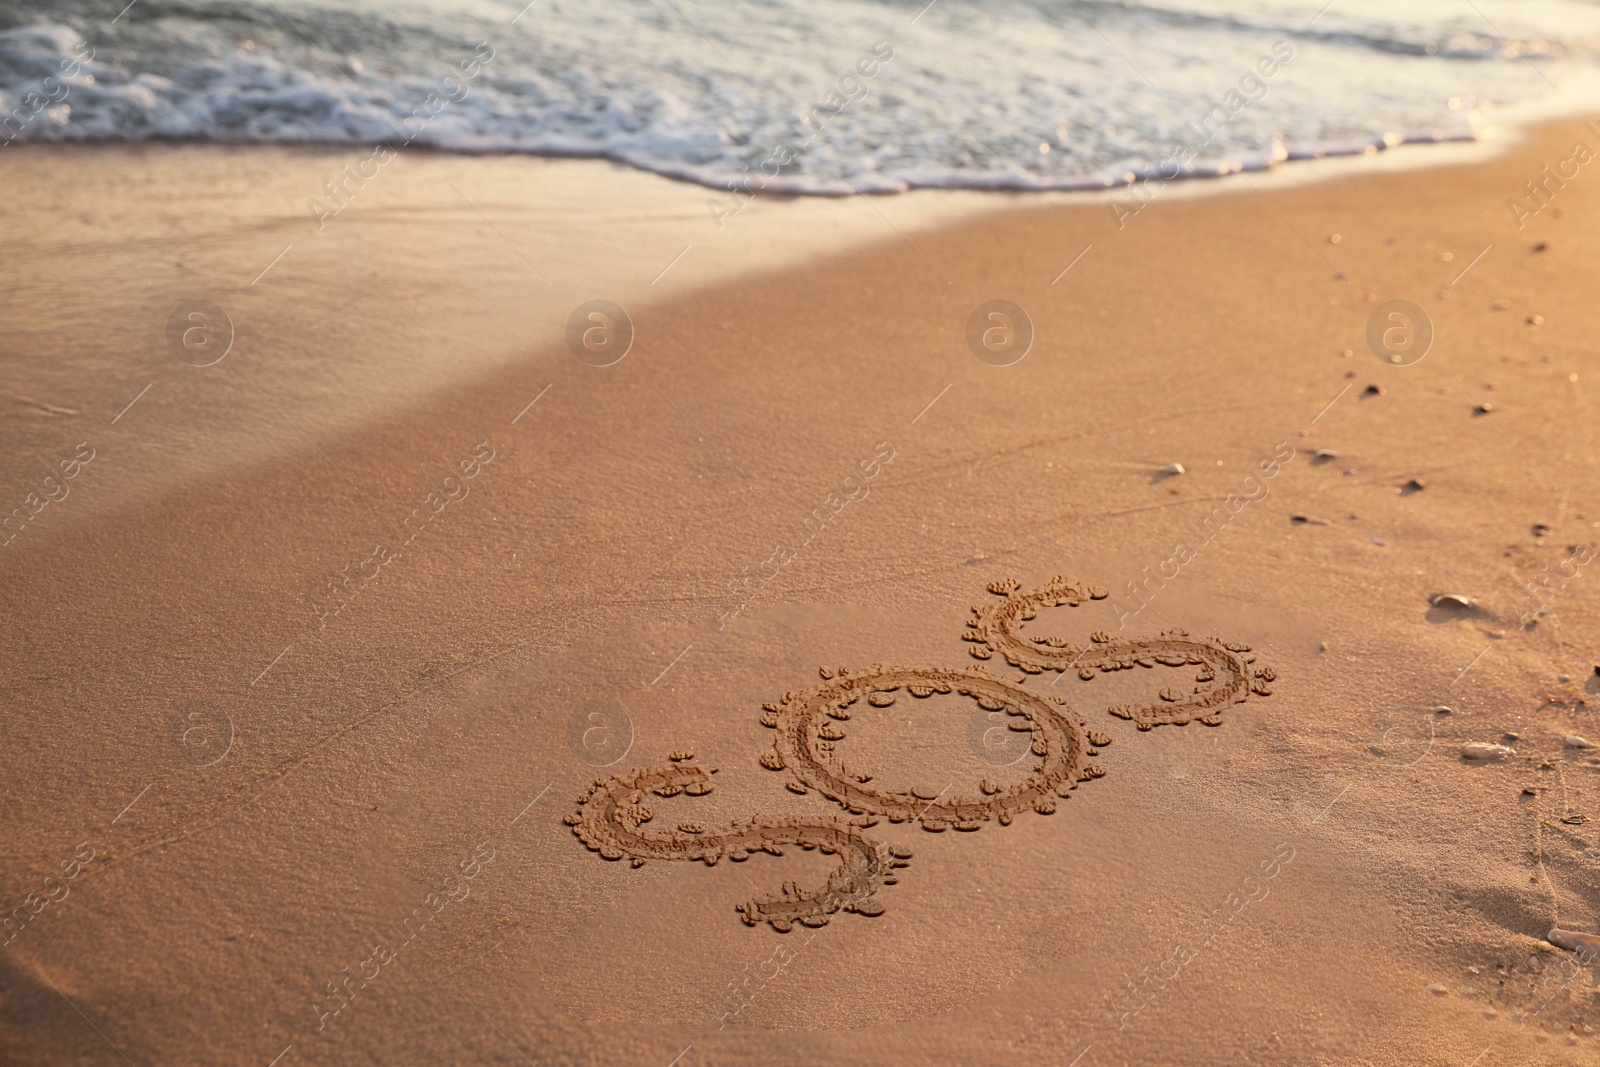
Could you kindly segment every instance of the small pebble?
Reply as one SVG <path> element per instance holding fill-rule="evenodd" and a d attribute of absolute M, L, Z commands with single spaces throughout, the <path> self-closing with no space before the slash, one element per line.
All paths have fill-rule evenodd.
<path fill-rule="evenodd" d="M 1453 709 L 1448 706 L 1442 705 L 1433 708 L 1434 714 L 1453 714 Z"/>
<path fill-rule="evenodd" d="M 1378 539 L 1371 539 L 1370 543 L 1380 547 L 1384 547 L 1386 543 L 1382 540 Z"/>
<path fill-rule="evenodd" d="M 1338 233 L 1329 236 L 1328 243 L 1336 245 L 1341 243 L 1342 237 Z"/>
<path fill-rule="evenodd" d="M 1511 742 L 1515 742 L 1520 740 L 1520 734 L 1515 732 L 1507 732 L 1502 735 L 1504 740 Z"/>
<path fill-rule="evenodd" d="M 1510 303 L 1508 300 L 1500 299 L 1493 302 L 1491 306 L 1492 310 L 1506 310 L 1510 308 Z"/>
<path fill-rule="evenodd" d="M 1507 746 L 1483 742 L 1470 742 L 1462 746 L 1461 757 L 1467 760 L 1499 760 L 1515 754 L 1515 750 Z"/>
<path fill-rule="evenodd" d="M 1376 384 L 1369 384 L 1363 392 L 1363 395 L 1385 395 L 1387 391 L 1384 387 Z"/>
<path fill-rule="evenodd" d="M 1448 988 L 1440 983 L 1434 983 L 1427 987 L 1428 991 L 1438 996 L 1444 996 L 1448 994 Z"/>
<path fill-rule="evenodd" d="M 1296 524 L 1330 525 L 1329 520 L 1310 517 L 1303 515 L 1296 515 L 1292 517 L 1291 521 Z"/>
<path fill-rule="evenodd" d="M 1347 348 L 1342 350 L 1341 355 L 1344 358 L 1352 358 L 1354 354 L 1353 349 Z"/>
<path fill-rule="evenodd" d="M 1594 747 L 1593 744 L 1581 736 L 1575 735 L 1569 735 L 1564 738 L 1564 746 L 1577 749 L 1586 749 Z"/>
<path fill-rule="evenodd" d="M 1566 674 L 1562 674 L 1558 676 L 1558 682 L 1565 684 L 1566 683 L 1570 682 L 1570 676 Z"/>
<path fill-rule="evenodd" d="M 1542 315 L 1534 314 L 1529 316 L 1524 320 L 1527 324 L 1536 326 L 1543 325 L 1544 321 L 1545 321 Z"/>
<path fill-rule="evenodd" d="M 1532 251 L 1538 253 L 1546 251 L 1548 248 L 1547 242 L 1541 241 L 1532 246 Z"/>
<path fill-rule="evenodd" d="M 1539 522 L 1532 525 L 1532 532 L 1535 537 L 1542 537 L 1549 532 L 1551 528 L 1546 524 Z"/>
<path fill-rule="evenodd" d="M 1477 609 L 1477 602 L 1473 598 L 1458 594 L 1434 594 L 1428 599 L 1431 605 L 1437 607 L 1451 607 L 1472 610 Z"/>
<path fill-rule="evenodd" d="M 1401 488 L 1401 493 L 1412 493 L 1419 492 L 1425 489 L 1425 484 L 1414 478 L 1407 481 Z"/>
<path fill-rule="evenodd" d="M 1171 463 L 1160 470 L 1160 474 L 1172 476 L 1181 475 L 1186 473 L 1186 468 L 1180 463 Z"/>
<path fill-rule="evenodd" d="M 1486 415 L 1490 413 L 1494 410 L 1493 404 L 1489 402 L 1484 402 L 1474 406 L 1474 413 L 1478 415 Z"/>
<path fill-rule="evenodd" d="M 1338 454 L 1328 449 L 1318 449 L 1312 454 L 1313 462 L 1326 462 L 1333 459 L 1338 458 Z"/>

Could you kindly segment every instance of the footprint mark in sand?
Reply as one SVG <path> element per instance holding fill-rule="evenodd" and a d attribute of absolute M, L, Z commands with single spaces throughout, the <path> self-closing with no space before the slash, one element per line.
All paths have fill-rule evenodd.
<path fill-rule="evenodd" d="M 791 775 L 785 786 L 796 795 L 818 791 L 852 816 L 748 819 L 714 832 L 695 822 L 679 822 L 674 830 L 644 830 L 654 817 L 648 797 L 702 796 L 712 791 L 715 769 L 697 766 L 690 752 L 669 753 L 672 764 L 596 780 L 566 820 L 586 846 L 611 861 L 628 857 L 636 868 L 651 860 L 743 861 L 756 851 L 780 856 L 786 844 L 841 857 L 839 865 L 820 889 L 786 883 L 780 896 L 753 899 L 737 907 L 748 926 L 766 922 L 782 933 L 798 923 L 821 927 L 839 910 L 875 917 L 885 910 L 875 893 L 908 864 L 911 852 L 864 835 L 882 816 L 895 823 L 915 822 L 928 832 L 975 831 L 991 820 L 1007 826 L 1023 810 L 1048 815 L 1082 783 L 1105 774 L 1088 760 L 1112 739 L 1088 729 L 1061 698 L 1047 697 L 991 675 L 982 664 L 961 669 L 875 665 L 859 670 L 821 668 L 822 684 L 763 706 L 762 723 L 777 732 L 773 747 L 759 757 L 763 767 Z M 1026 593 L 1010 578 L 987 586 L 999 600 L 975 609 L 963 639 L 973 642 L 972 656 L 987 660 L 997 652 L 1028 675 L 1075 668 L 1085 681 L 1102 672 L 1160 665 L 1200 667 L 1192 693 L 1162 689 L 1160 704 L 1108 708 L 1144 731 L 1161 724 L 1220 723 L 1220 712 L 1254 694 L 1269 696 L 1272 668 L 1254 666 L 1247 646 L 1191 637 L 1175 629 L 1152 639 L 1116 640 L 1097 632 L 1082 649 L 1054 637 L 1026 638 L 1021 629 L 1044 607 L 1080 604 L 1107 594 L 1060 576 Z M 1015 786 L 980 781 L 975 795 L 875 789 L 872 775 L 846 766 L 835 750 L 853 716 L 892 706 L 903 692 L 916 699 L 954 692 L 972 698 L 984 709 L 1016 717 L 1018 731 L 1030 731 L 1040 764 Z"/>

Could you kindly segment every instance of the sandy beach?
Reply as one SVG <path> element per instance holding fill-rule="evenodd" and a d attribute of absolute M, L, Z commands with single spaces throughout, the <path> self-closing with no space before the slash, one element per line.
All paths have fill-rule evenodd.
<path fill-rule="evenodd" d="M 361 152 L 270 147 L 10 145 L 4 152 L 4 457 L 5 771 L 0 777 L 0 883 L 10 915 L 0 949 L 0 1060 L 20 1064 L 1079 1064 L 1581 1064 L 1597 1056 L 1593 968 L 1544 940 L 1551 927 L 1599 932 L 1600 730 L 1595 418 L 1600 124 L 1578 115 L 1440 166 L 1342 168 L 1313 182 L 1244 174 L 1193 189 L 1029 197 L 958 192 L 754 202 L 719 228 L 704 188 L 595 161 L 408 152 L 321 223 L 305 204 Z M 647 796 L 656 827 L 846 818 L 846 809 L 761 763 L 775 742 L 762 708 L 877 664 L 958 670 L 981 663 L 1010 686 L 1065 700 L 1094 735 L 1098 770 L 1053 812 L 936 833 L 886 819 L 860 832 L 910 854 L 872 916 L 837 912 L 825 926 L 744 924 L 738 904 L 825 880 L 837 859 L 806 848 L 734 862 L 604 862 L 564 822 L 595 782 L 653 767 L 717 767 L 714 792 Z M 1146 640 L 1173 629 L 1243 647 L 1274 677 L 1207 724 L 1140 729 L 1105 709 L 1189 694 L 1193 667 L 1026 673 L 963 638 L 974 612 L 1059 574 L 1107 595 L 1040 611 L 1028 634 Z M 880 788 L 929 801 L 1011 788 L 1044 756 L 972 698 L 902 693 L 849 723 L 843 758 Z"/>

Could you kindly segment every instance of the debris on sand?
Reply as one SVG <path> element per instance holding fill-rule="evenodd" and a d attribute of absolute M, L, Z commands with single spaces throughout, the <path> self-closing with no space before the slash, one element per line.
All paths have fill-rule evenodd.
<path fill-rule="evenodd" d="M 1452 608 L 1470 611 L 1476 611 L 1478 607 L 1477 601 L 1473 598 L 1464 595 L 1440 593 L 1429 597 L 1430 606 Z"/>
<path fill-rule="evenodd" d="M 1564 745 L 1569 748 L 1582 749 L 1587 749 L 1595 747 L 1592 743 L 1580 735 L 1569 735 L 1564 738 Z"/>
<path fill-rule="evenodd" d="M 1461 751 L 1461 757 L 1466 760 L 1501 760 L 1507 757 L 1515 755 L 1515 750 L 1508 746 L 1484 742 L 1470 742 L 1463 745 Z"/>
<path fill-rule="evenodd" d="M 1587 933 L 1557 929 L 1550 930 L 1547 936 L 1547 940 L 1558 947 L 1590 956 L 1600 954 L 1600 936 Z"/>

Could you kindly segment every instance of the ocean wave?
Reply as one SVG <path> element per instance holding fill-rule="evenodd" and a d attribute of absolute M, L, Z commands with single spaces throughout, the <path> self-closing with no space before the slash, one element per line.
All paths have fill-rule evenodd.
<path fill-rule="evenodd" d="M 1010 0 L 982 8 L 844 0 L 783 0 L 722 7 L 682 0 L 623 0 L 604 6 L 545 0 L 525 8 L 484 0 L 378 5 L 369 0 L 257 6 L 232 0 L 142 0 L 114 21 L 86 0 L 29 1 L 0 8 L 0 143 L 163 140 L 346 145 L 602 157 L 739 195 L 759 190 L 832 195 L 928 187 L 1023 190 L 1092 188 L 1152 177 L 1215 176 L 1301 158 L 1476 136 L 1495 105 L 1524 103 L 1595 67 L 1600 53 L 1600 9 L 1574 0 L 1462 5 L 1421 0 L 1396 17 L 1375 0 L 1345 0 L 1329 9 L 1271 0 L 1171 0 L 1167 4 Z"/>

